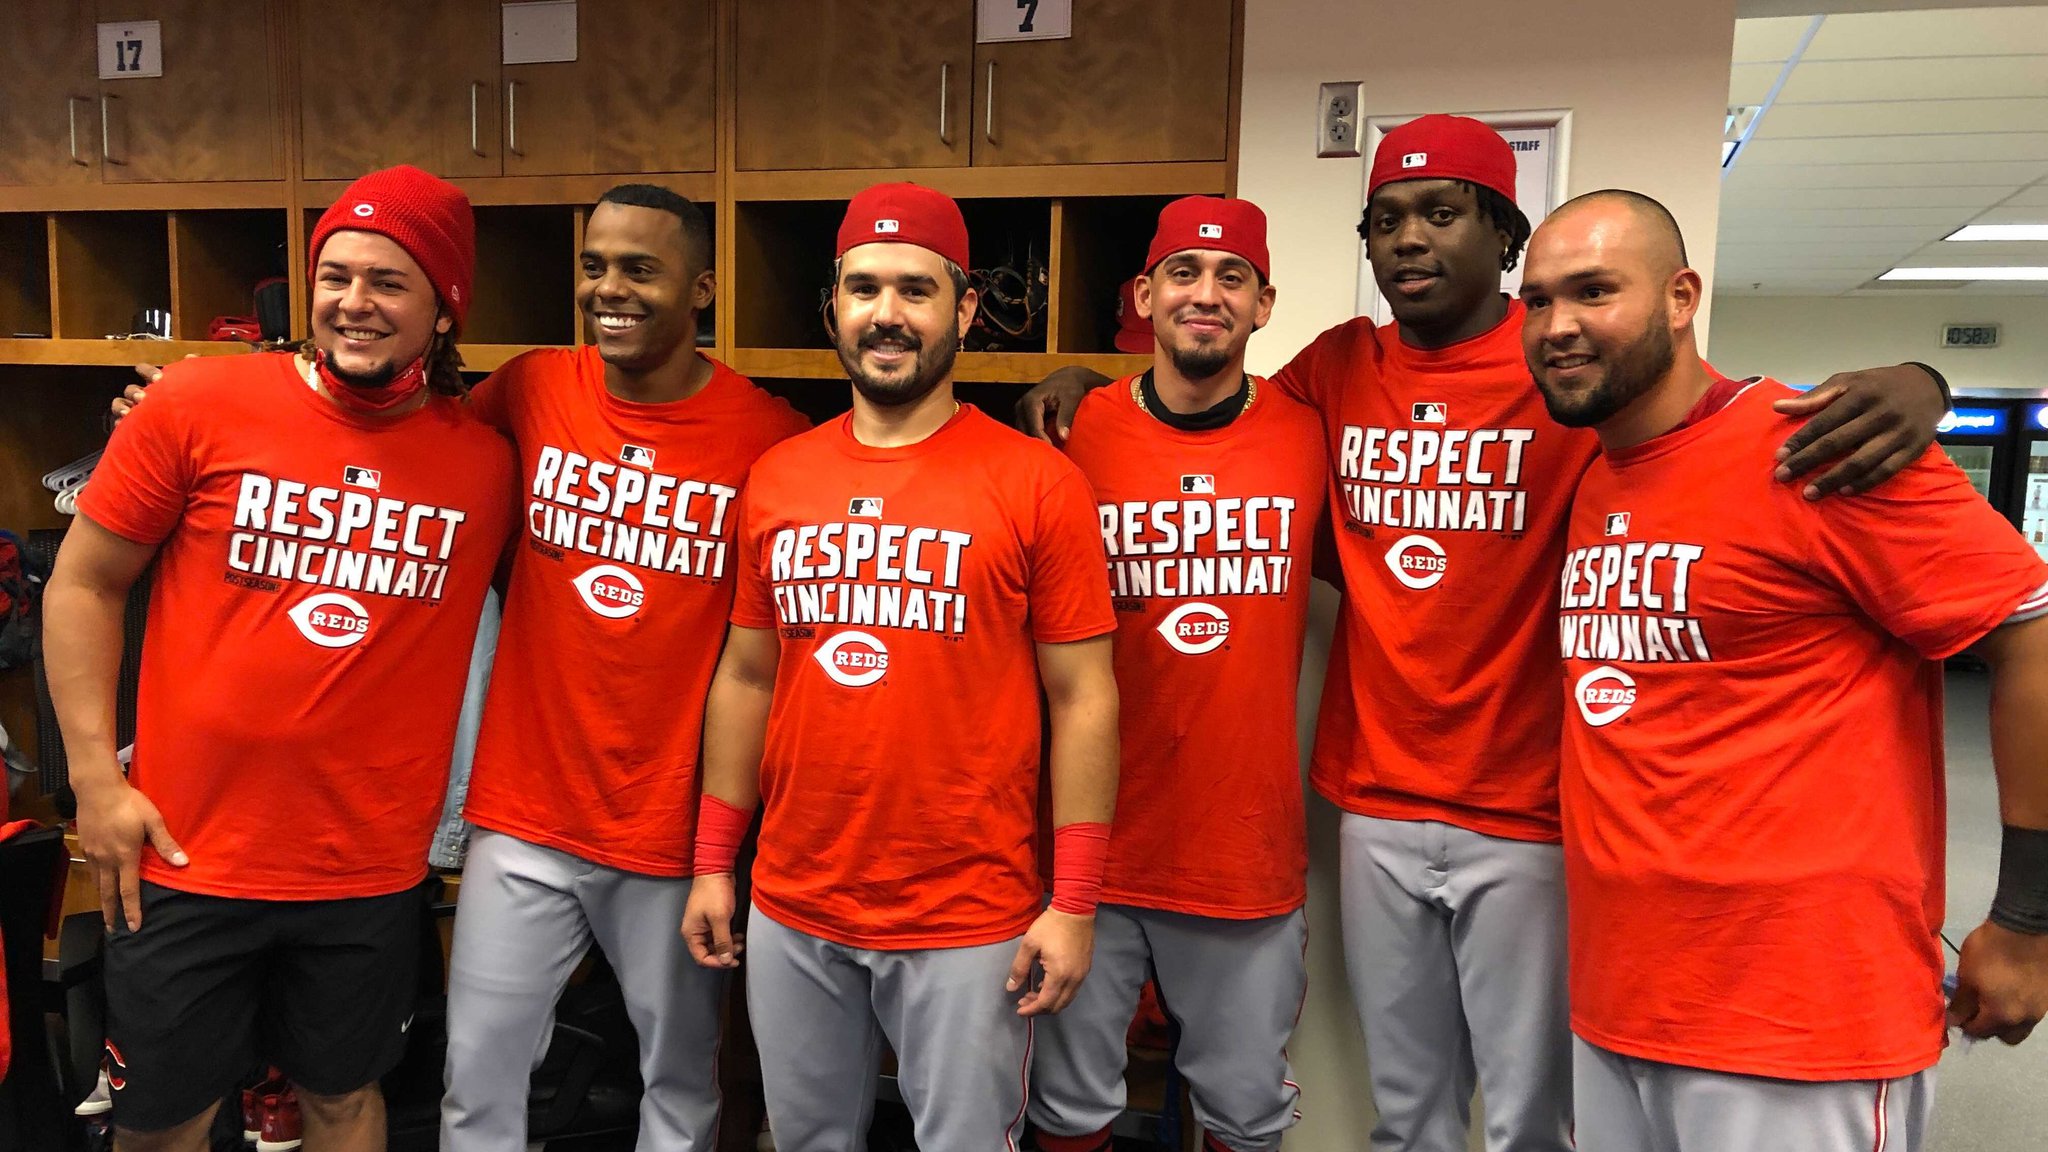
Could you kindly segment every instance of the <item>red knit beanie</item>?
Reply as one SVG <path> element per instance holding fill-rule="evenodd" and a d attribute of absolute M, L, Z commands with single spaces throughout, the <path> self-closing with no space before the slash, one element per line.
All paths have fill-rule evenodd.
<path fill-rule="evenodd" d="M 403 165 L 367 174 L 350 185 L 318 221 L 309 241 L 309 275 L 316 273 L 323 244 L 334 232 L 347 230 L 377 233 L 394 241 L 420 265 L 459 333 L 470 305 L 475 271 L 475 224 L 470 202 L 460 189 L 417 168 Z"/>

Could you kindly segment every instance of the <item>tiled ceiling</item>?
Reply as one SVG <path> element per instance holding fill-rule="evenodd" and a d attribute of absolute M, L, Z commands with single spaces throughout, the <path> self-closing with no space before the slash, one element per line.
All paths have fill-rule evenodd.
<path fill-rule="evenodd" d="M 2048 283 L 1876 283 L 1876 277 L 1896 266 L 2048 265 L 2048 242 L 1944 243 L 1942 238 L 1968 223 L 2048 223 L 2048 6 L 1755 17 L 1737 20 L 1729 105 L 1765 106 L 1754 131 L 1725 174 L 1715 275 L 1716 292 L 1776 296 L 1942 293 L 2048 296 Z"/>

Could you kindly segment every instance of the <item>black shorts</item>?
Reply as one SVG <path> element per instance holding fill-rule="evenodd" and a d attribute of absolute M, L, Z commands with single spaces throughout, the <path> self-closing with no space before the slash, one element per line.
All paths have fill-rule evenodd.
<path fill-rule="evenodd" d="M 339 1096 L 375 1083 L 403 1057 L 417 990 L 423 909 L 421 888 L 375 897 L 305 901 L 237 899 L 187 893 L 144 882 L 142 886 L 143 928 L 131 933 L 123 923 L 108 937 L 105 952 L 108 1053 L 116 1125 L 135 1131 L 157 1131 L 184 1123 L 236 1088 L 252 1072 L 274 1063 L 305 1093 Z"/>

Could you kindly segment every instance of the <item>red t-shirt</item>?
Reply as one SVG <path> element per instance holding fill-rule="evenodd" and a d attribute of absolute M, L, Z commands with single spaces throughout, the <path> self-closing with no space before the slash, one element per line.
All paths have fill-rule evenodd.
<path fill-rule="evenodd" d="M 1291 912 L 1305 900 L 1306 847 L 1295 711 L 1315 527 L 1324 510 L 1325 474 L 1316 414 L 1261 381 L 1251 406 L 1225 427 L 1204 431 L 1177 431 L 1137 405 L 1128 378 L 1088 396 L 1066 448 L 1095 491 L 1119 624 L 1115 654 L 1120 703 L 1120 789 L 1102 896 L 1107 902 L 1241 920 Z"/>
<path fill-rule="evenodd" d="M 141 666 L 136 744 L 129 780 L 153 800 L 191 864 L 174 869 L 145 847 L 141 875 L 152 882 L 191 893 L 262 899 L 320 899 L 390 894 L 420 881 L 442 801 L 477 618 L 511 524 L 513 454 L 506 440 L 451 399 L 435 398 L 417 413 L 387 423 L 357 417 L 313 391 L 290 354 L 262 354 L 175 362 L 119 428 L 78 502 L 81 514 L 130 541 L 158 546 Z"/>
<path fill-rule="evenodd" d="M 1573 508 L 1559 624 L 1567 703 L 1564 790 L 1573 1027 L 1587 1041 L 1630 1056 L 1727 1072 L 1799 1080 L 1888 1079 L 1934 1065 L 1943 1043 L 1942 957 L 1944 813 L 1940 658 L 1964 648 L 2032 601 L 2048 602 L 2048 567 L 1936 447 L 1876 491 L 1812 504 L 1759 468 L 1729 466 L 1779 443 L 1797 423 L 1770 410 L 1790 390 L 1763 381 L 1705 420 L 1595 462 Z"/>
<path fill-rule="evenodd" d="M 1524 308 L 1514 301 L 1499 326 L 1444 350 L 1423 351 L 1400 342 L 1396 329 L 1357 319 L 1324 333 L 1274 378 L 1277 385 L 1318 409 L 1323 421 L 1331 474 L 1331 511 L 1345 595 L 1330 658 L 1312 762 L 1312 783 L 1345 810 L 1385 819 L 1441 821 L 1487 835 L 1533 841 L 1559 839 L 1556 787 L 1560 712 L 1554 689 L 1555 582 L 1572 494 L 1598 447 L 1594 434 L 1553 423 L 1527 370 L 1519 340 Z M 1755 465 L 1768 476 L 1767 456 Z"/>
<path fill-rule="evenodd" d="M 1055 451 L 965 406 L 942 429 L 916 445 L 888 449 L 863 446 L 852 435 L 850 414 L 771 449 L 754 468 L 744 502 L 734 625 L 779 629 L 780 659 L 762 767 L 763 820 L 753 899 L 774 920 L 812 935 L 856 947 L 916 949 L 986 944 L 1020 935 L 1043 903 L 1035 858 L 1042 722 L 1035 645 L 1083 640 L 1115 630 L 1093 497 L 1079 470 Z"/>
<path fill-rule="evenodd" d="M 687 876 L 693 842 L 703 707 L 731 605 L 737 497 L 748 469 L 766 448 L 810 426 L 791 407 L 715 361 L 710 381 L 695 396 L 669 404 L 637 404 L 618 399 L 605 388 L 603 363 L 595 348 L 531 351 L 511 361 L 471 393 L 472 409 L 511 437 L 518 450 L 524 493 L 524 538 L 517 550 L 464 814 L 475 824 L 618 869 L 664 876 Z"/>

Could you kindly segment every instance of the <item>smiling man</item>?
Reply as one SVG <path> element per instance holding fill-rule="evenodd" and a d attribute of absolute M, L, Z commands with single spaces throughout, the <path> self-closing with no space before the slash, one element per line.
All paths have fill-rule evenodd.
<path fill-rule="evenodd" d="M 1125 1099 L 1126 1036 L 1148 974 L 1181 1029 L 1175 1055 L 1211 1152 L 1274 1150 L 1299 1114 L 1286 1052 L 1306 987 L 1306 843 L 1294 708 L 1307 614 L 1312 543 L 1325 506 L 1319 423 L 1313 411 L 1244 372 L 1245 351 L 1274 306 L 1263 211 L 1246 200 L 1187 196 L 1162 210 L 1132 302 L 1154 356 L 1149 370 L 1091 395 L 1066 450 L 1094 487 L 1119 621 L 1115 654 L 1121 717 L 1118 810 L 1097 920 L 1095 962 L 1073 1005 L 1046 1023 L 1035 1060 L 1031 1115 L 1042 1152 L 1105 1152 Z"/>
<path fill-rule="evenodd" d="M 734 586 L 739 497 L 748 469 L 769 446 L 809 426 L 794 410 L 695 349 L 698 315 L 714 298 L 710 227 L 698 207 L 664 187 L 622 184 L 601 197 L 586 226 L 576 297 L 594 342 L 576 350 L 540 350 L 517 357 L 472 391 L 471 408 L 513 439 L 519 454 L 524 532 L 513 559 L 503 622 L 464 815 L 478 827 L 465 867 L 450 970 L 447 1081 L 441 1147 L 456 1152 L 524 1147 L 530 1071 L 546 1048 L 554 1006 L 575 967 L 594 942 L 617 973 L 640 1046 L 643 1091 L 637 1147 L 643 1152 L 698 1152 L 714 1147 L 719 1106 L 716 1067 L 725 974 L 693 964 L 678 931 L 689 892 L 702 712 Z"/>
<path fill-rule="evenodd" d="M 413 1006 L 423 880 L 480 607 L 510 524 L 511 449 L 461 403 L 454 344 L 470 302 L 474 247 L 471 208 L 459 190 L 416 169 L 398 167 L 357 180 L 320 219 L 311 238 L 311 351 L 176 363 L 111 440 L 61 550 L 46 602 L 48 671 L 79 803 L 79 843 L 95 871 L 107 926 L 108 1051 L 119 1145 L 126 1152 L 198 1152 L 220 1099 L 250 1068 L 275 1063 L 298 1089 L 308 1150 L 383 1148 L 386 1118 L 376 1083 L 402 1056 Z M 143 655 L 133 767 L 125 780 L 115 758 L 114 717 L 126 593 L 150 562 L 156 562 Z"/>
<path fill-rule="evenodd" d="M 833 318 L 838 354 L 853 383 L 852 413 L 770 450 L 751 472 L 738 552 L 739 588 L 706 716 L 704 800 L 686 928 L 697 960 L 720 969 L 736 965 L 734 856 L 757 799 L 763 807 L 747 953 L 749 1010 L 758 1038 L 771 1127 L 780 1152 L 845 1152 L 865 1141 L 881 1042 L 891 1045 L 920 1148 L 1014 1149 L 1023 1119 L 1033 1016 L 1064 1008 L 1087 973 L 1117 773 L 1117 704 L 1103 548 L 1088 483 L 1069 461 L 953 399 L 954 359 L 977 302 L 966 281 L 968 233 L 957 203 L 915 184 L 883 184 L 855 196 L 839 229 Z M 1054 898 L 1046 909 L 1034 853 L 1039 821 L 1041 687 L 1050 717 Z"/>
<path fill-rule="evenodd" d="M 1990 728 L 2005 842 L 1990 917 L 1964 940 L 1951 1019 L 1970 1035 L 2021 1042 L 2048 1010 L 2048 567 L 1938 449 L 1928 448 L 1897 478 L 1870 493 L 1814 504 L 1731 461 L 1778 441 L 1792 425 L 1773 405 L 1791 392 L 1771 379 L 1724 380 L 1698 357 L 1695 320 L 1706 291 L 1667 209 L 1641 194 L 1610 189 L 1571 200 L 1547 220 L 1530 243 L 1521 342 L 1549 413 L 1564 426 L 1595 429 L 1601 446 L 1571 509 L 1559 631 L 1568 708 L 1563 779 L 1578 1147 L 1586 1152 L 1850 1152 L 1923 1149 L 1942 1047 L 1943 791 L 1941 660 L 1969 647 L 1993 667 Z"/>

